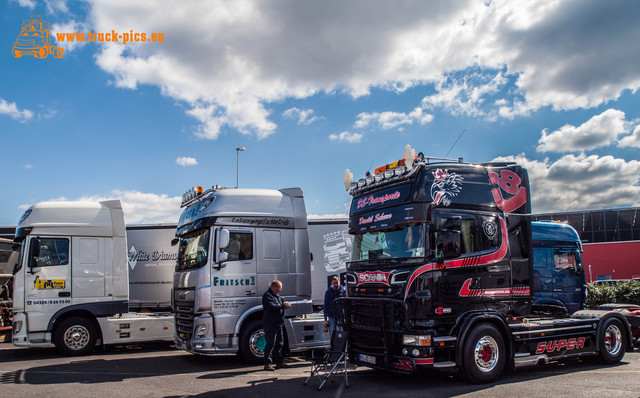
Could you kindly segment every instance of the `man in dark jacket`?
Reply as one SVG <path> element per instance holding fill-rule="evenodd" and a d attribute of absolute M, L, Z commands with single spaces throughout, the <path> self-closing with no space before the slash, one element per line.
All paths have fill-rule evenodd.
<path fill-rule="evenodd" d="M 325 330 L 329 330 L 328 331 L 331 337 L 336 329 L 336 317 L 334 301 L 340 297 L 345 297 L 345 289 L 340 285 L 340 281 L 337 275 L 331 278 L 331 285 L 325 293 L 324 300 L 324 308 Z M 339 330 L 342 329 L 338 326 Z"/>
<path fill-rule="evenodd" d="M 282 354 L 283 342 L 283 337 L 284 315 L 285 310 L 291 307 L 290 303 L 282 299 L 279 294 L 282 289 L 282 284 L 279 280 L 275 280 L 270 284 L 270 288 L 264 293 L 262 300 L 263 308 L 263 329 L 265 334 L 266 344 L 264 352 L 264 370 L 270 371 L 288 366 L 284 362 Z M 271 364 L 276 364 L 275 369 Z"/>

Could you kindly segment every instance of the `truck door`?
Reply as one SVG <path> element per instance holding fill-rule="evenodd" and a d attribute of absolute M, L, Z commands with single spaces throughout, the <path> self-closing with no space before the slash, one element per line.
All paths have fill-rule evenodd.
<path fill-rule="evenodd" d="M 550 249 L 544 248 L 533 248 L 533 267 L 534 289 L 534 297 L 543 297 L 552 298 L 554 297 L 553 276 L 553 268 L 549 259 L 549 255 Z"/>
<path fill-rule="evenodd" d="M 216 334 L 227 334 L 223 331 L 232 332 L 239 316 L 247 309 L 261 304 L 261 297 L 263 292 L 258 292 L 256 275 L 255 230 L 250 228 L 240 228 L 227 228 L 229 232 L 229 244 L 224 251 L 228 254 L 227 261 L 220 267 L 213 266 L 211 275 L 212 302 Z"/>
<path fill-rule="evenodd" d="M 258 285 L 262 292 L 266 291 L 271 281 L 278 278 L 283 284 L 283 291 L 279 294 L 284 297 L 295 295 L 296 290 L 295 283 L 295 268 L 290 270 L 290 265 L 293 261 L 290 257 L 294 250 L 294 234 L 293 230 L 281 229 L 260 228 L 256 230 L 257 238 L 257 254 L 259 259 L 258 274 Z"/>
<path fill-rule="evenodd" d="M 57 237 L 35 236 L 29 238 L 29 246 L 26 251 L 28 255 L 25 266 L 25 309 L 28 321 L 28 332 L 43 332 L 47 330 L 48 323 L 52 315 L 62 308 L 71 304 L 72 295 L 71 286 L 71 269 L 70 260 L 71 240 L 67 237 Z"/>
<path fill-rule="evenodd" d="M 553 249 L 553 264 L 554 296 L 565 304 L 570 314 L 580 309 L 583 298 L 583 294 L 584 274 L 580 262 L 580 257 L 576 250 L 568 249 Z"/>

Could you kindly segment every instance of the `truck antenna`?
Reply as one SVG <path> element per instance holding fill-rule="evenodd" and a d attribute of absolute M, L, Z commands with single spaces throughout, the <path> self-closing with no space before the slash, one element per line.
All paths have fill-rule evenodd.
<path fill-rule="evenodd" d="M 466 129 L 463 129 L 463 130 L 452 146 L 444 157 L 445 158 L 447 158 L 452 149 L 453 149 L 464 133 L 465 133 Z"/>

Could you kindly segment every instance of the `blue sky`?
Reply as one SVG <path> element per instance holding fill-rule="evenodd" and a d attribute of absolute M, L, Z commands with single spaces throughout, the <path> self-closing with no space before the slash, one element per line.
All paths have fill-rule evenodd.
<path fill-rule="evenodd" d="M 366 171 L 401 158 L 406 144 L 433 157 L 461 157 L 470 162 L 514 160 L 529 168 L 534 213 L 640 205 L 640 45 L 640 3 L 633 1 L 336 1 L 113 1 L 13 0 L 0 2 L 1 67 L 0 104 L 1 167 L 4 173 L 0 202 L 0 225 L 15 225 L 25 208 L 40 201 L 122 199 L 128 223 L 177 222 L 181 194 L 194 185 L 236 186 L 236 147 L 247 147 L 239 156 L 240 187 L 269 188 L 302 187 L 310 215 L 346 214 L 350 199 L 341 180 L 347 168 L 359 179 Z M 63 58 L 14 57 L 11 52 L 23 21 L 38 13 L 54 33 L 115 32 L 164 33 L 165 42 L 72 44 L 52 39 L 52 44 L 66 49 Z"/>

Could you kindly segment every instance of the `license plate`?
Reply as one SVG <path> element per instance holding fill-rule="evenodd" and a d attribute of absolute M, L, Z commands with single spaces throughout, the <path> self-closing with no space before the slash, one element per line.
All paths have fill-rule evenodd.
<path fill-rule="evenodd" d="M 359 354 L 359 360 L 362 362 L 374 365 L 376 364 L 376 358 L 373 356 L 363 354 Z"/>

